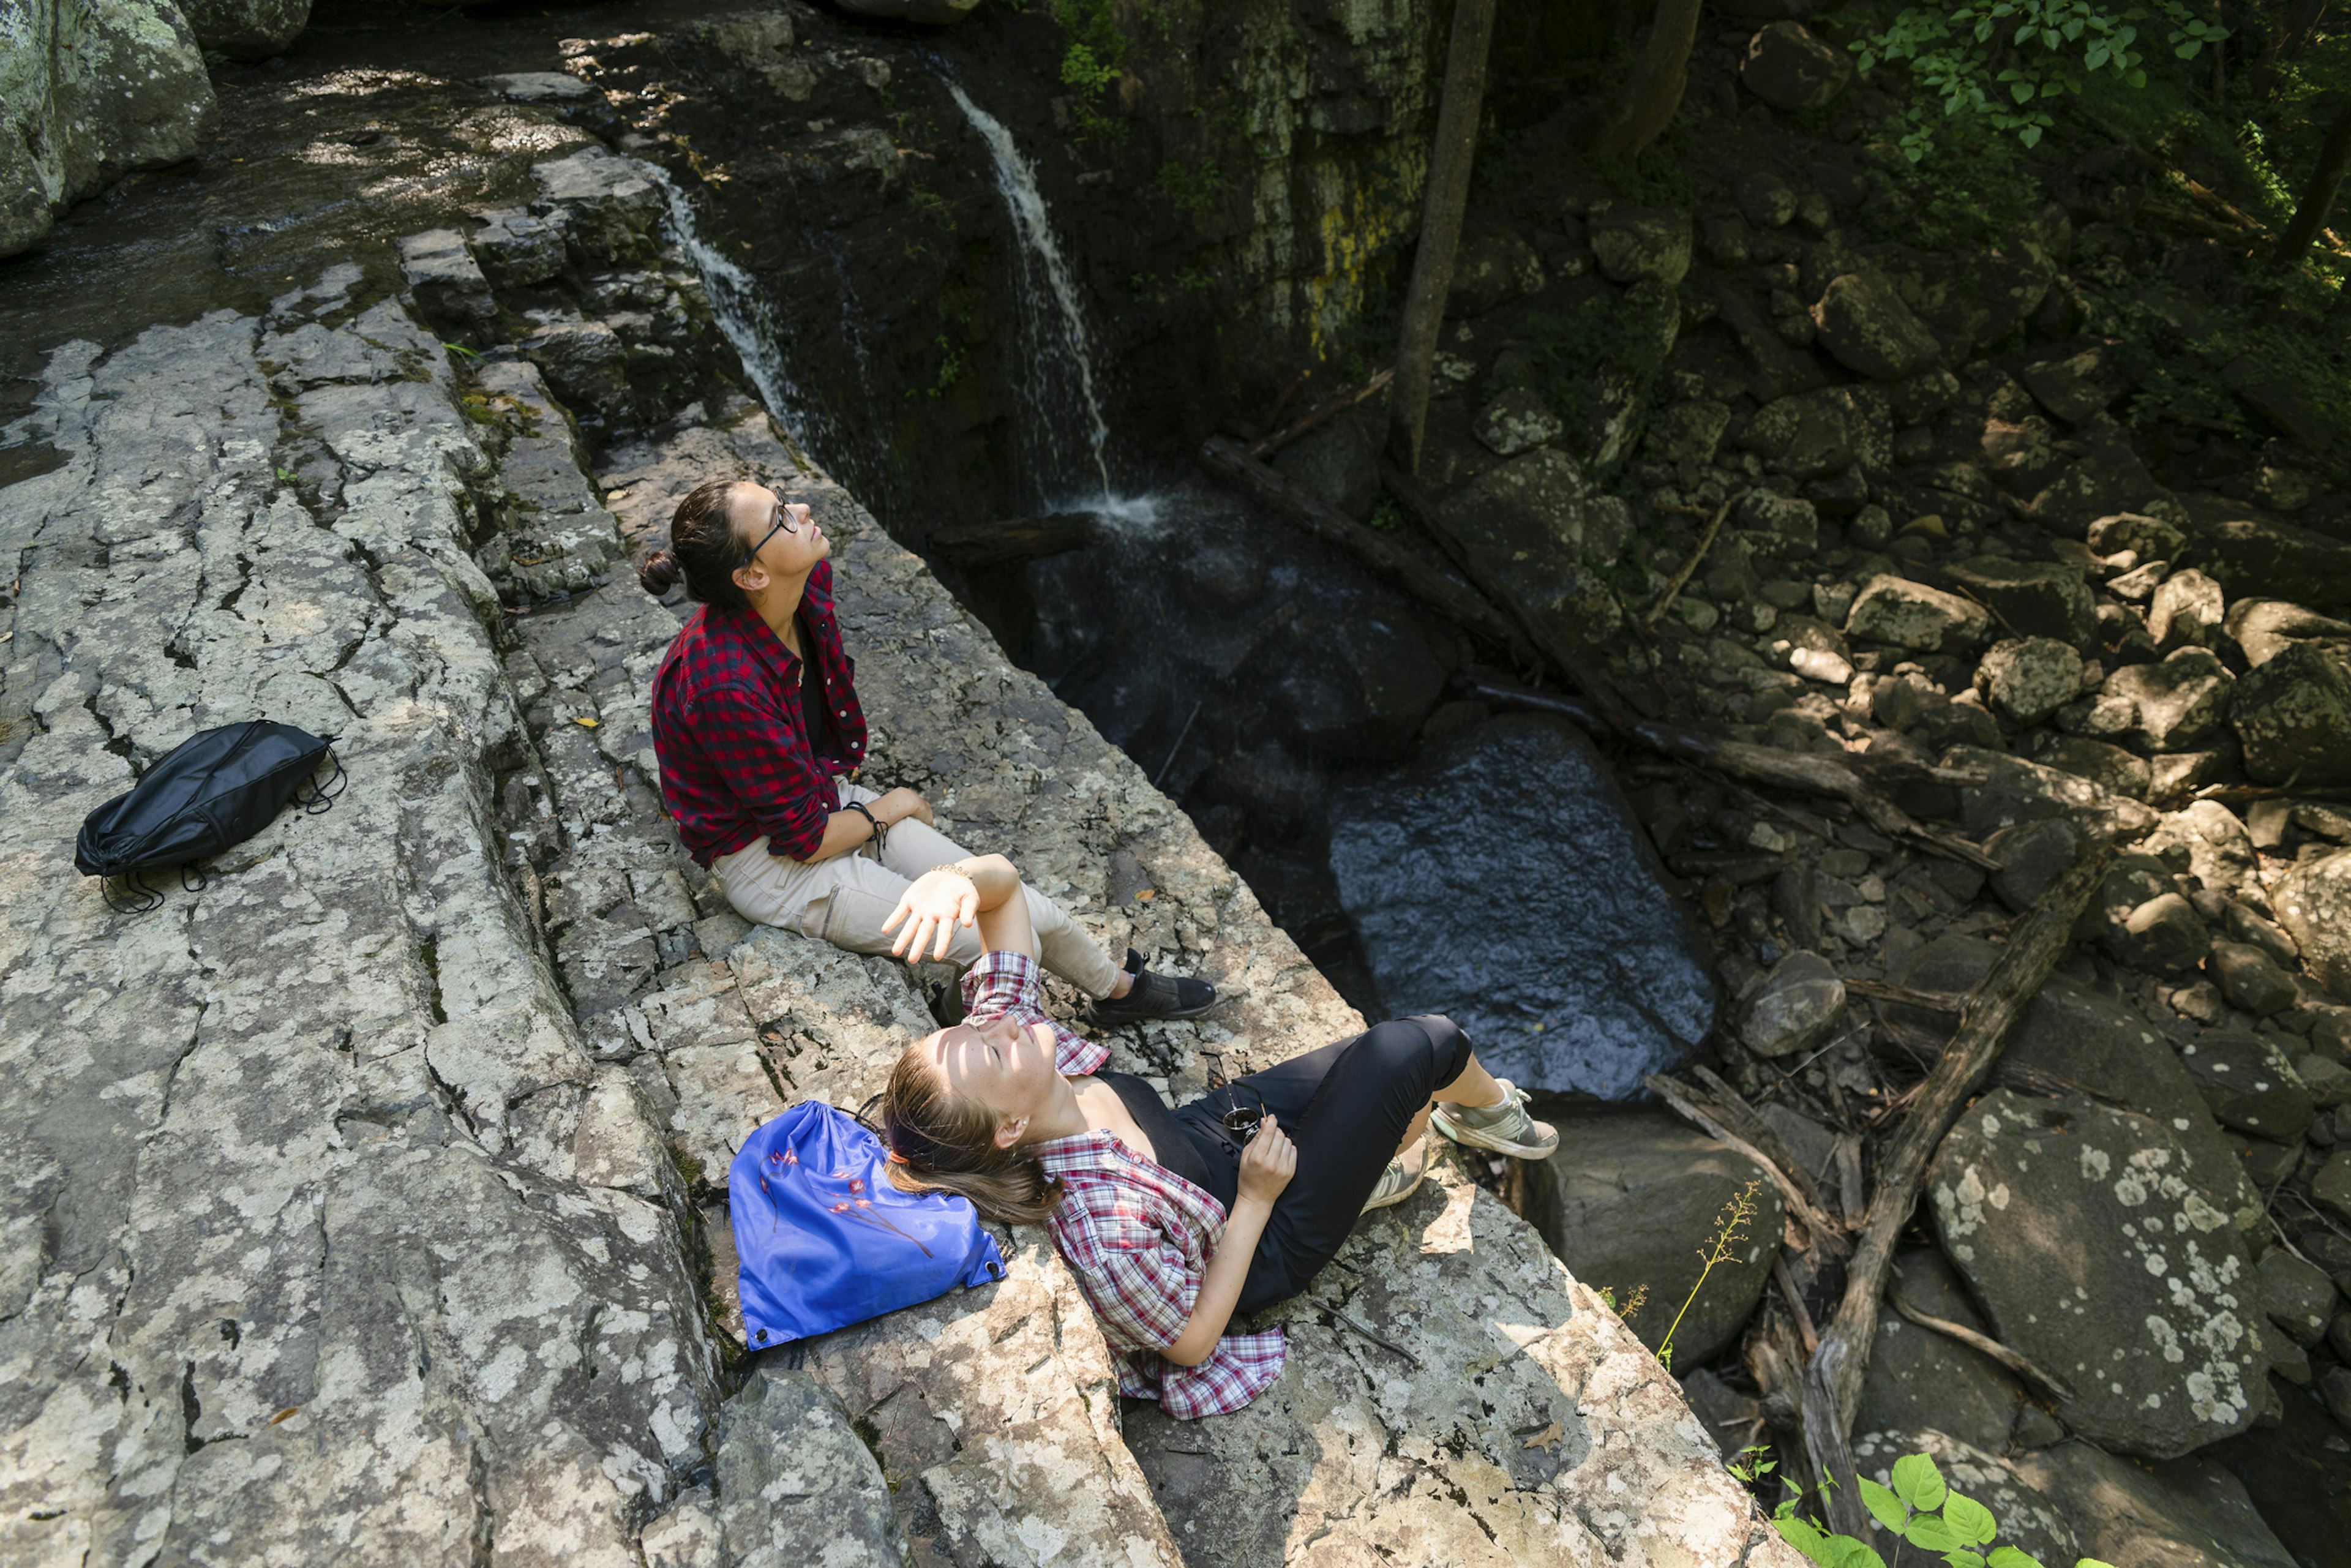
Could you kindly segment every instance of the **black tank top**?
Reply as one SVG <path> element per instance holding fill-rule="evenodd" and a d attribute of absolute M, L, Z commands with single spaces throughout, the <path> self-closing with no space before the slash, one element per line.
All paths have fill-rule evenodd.
<path fill-rule="evenodd" d="M 1135 1075 L 1104 1071 L 1094 1076 L 1113 1089 L 1135 1123 L 1153 1145 L 1157 1163 L 1213 1195 L 1218 1190 L 1191 1131 L 1165 1106 L 1151 1085 Z"/>

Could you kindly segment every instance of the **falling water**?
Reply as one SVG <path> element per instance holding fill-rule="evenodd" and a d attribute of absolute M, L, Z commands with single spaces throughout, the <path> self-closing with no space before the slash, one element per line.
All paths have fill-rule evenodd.
<path fill-rule="evenodd" d="M 695 211 L 687 196 L 664 170 L 647 162 L 642 165 L 661 188 L 666 201 L 669 237 L 687 255 L 701 279 L 717 323 L 735 349 L 766 406 L 801 448 L 824 462 L 827 456 L 815 443 L 814 419 L 803 403 L 799 388 L 788 372 L 778 344 L 778 326 L 762 288 L 752 276 L 699 235 Z"/>
<path fill-rule="evenodd" d="M 1019 241 L 1027 361 L 1022 380 L 1029 406 L 1025 424 L 1031 439 L 1040 445 L 1039 480 L 1046 485 L 1069 482 L 1072 463 L 1062 440 L 1076 402 L 1091 423 L 1091 456 L 1104 504 L 1111 502 L 1111 485 L 1106 455 L 1109 432 L 1094 389 L 1089 339 L 1077 289 L 1056 237 L 1033 169 L 1002 123 L 977 106 L 958 83 L 947 79 L 946 89 L 989 149 L 999 189 Z"/>

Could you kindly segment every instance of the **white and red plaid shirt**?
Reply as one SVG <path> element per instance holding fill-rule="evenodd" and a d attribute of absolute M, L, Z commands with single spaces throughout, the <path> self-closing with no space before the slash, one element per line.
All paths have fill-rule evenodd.
<path fill-rule="evenodd" d="M 1207 1359 L 1190 1368 L 1167 1362 L 1161 1353 L 1183 1335 L 1210 1260 L 1223 1238 L 1227 1213 L 1214 1197 L 1161 1165 L 1133 1153 L 1113 1133 L 1093 1130 L 1037 1145 L 1033 1152 L 1047 1176 L 1060 1180 L 1064 1193 L 1048 1220 L 1048 1228 L 1100 1322 L 1116 1359 L 1122 1395 L 1157 1400 L 1168 1416 L 1186 1419 L 1239 1410 L 1280 1378 L 1286 1353 L 1281 1331 L 1223 1335 Z M 1024 956 L 1000 950 L 982 955 L 962 982 L 967 1017 L 975 1021 L 1001 1016 L 1053 1030 L 1057 1068 L 1065 1074 L 1084 1075 L 1099 1070 L 1108 1059 L 1107 1048 L 1076 1035 L 1045 1015 L 1035 962 Z"/>

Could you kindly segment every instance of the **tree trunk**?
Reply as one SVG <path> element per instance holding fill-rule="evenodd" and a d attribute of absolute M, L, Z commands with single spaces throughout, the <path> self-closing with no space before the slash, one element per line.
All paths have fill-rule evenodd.
<path fill-rule="evenodd" d="M 2345 100 L 2330 124 L 2293 218 L 2268 263 L 2271 270 L 2290 270 L 2300 264 L 2326 221 L 2347 168 L 2351 170 L 2351 99 Z"/>
<path fill-rule="evenodd" d="M 1458 243 L 1478 132 L 1495 0 L 1456 0 L 1437 130 L 1431 152 L 1421 230 L 1403 319 L 1392 395 L 1389 452 L 1406 473 L 1416 475 L 1430 392 L 1433 360 Z"/>
<path fill-rule="evenodd" d="M 1628 80 L 1598 117 L 1592 134 L 1592 152 L 1605 156 L 1634 158 L 1663 131 L 1679 107 L 1685 88 L 1687 63 L 1700 14 L 1700 0 L 1657 0 L 1653 26 Z"/>

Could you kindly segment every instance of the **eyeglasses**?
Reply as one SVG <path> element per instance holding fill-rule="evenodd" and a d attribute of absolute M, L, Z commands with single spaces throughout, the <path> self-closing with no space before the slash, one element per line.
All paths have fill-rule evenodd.
<path fill-rule="evenodd" d="M 779 502 L 778 521 L 760 539 L 750 553 L 750 559 L 755 560 L 767 543 L 779 531 L 797 534 L 797 526 L 792 517 L 791 507 L 798 503 Z"/>
<path fill-rule="evenodd" d="M 1252 1085 L 1235 1083 L 1228 1086 L 1227 1092 L 1228 1108 L 1219 1118 L 1222 1125 L 1240 1142 L 1245 1145 L 1255 1136 L 1265 1114 L 1263 1097 Z M 1259 1103 L 1254 1108 L 1238 1103 L 1239 1092 L 1245 1090 L 1257 1097 Z"/>

